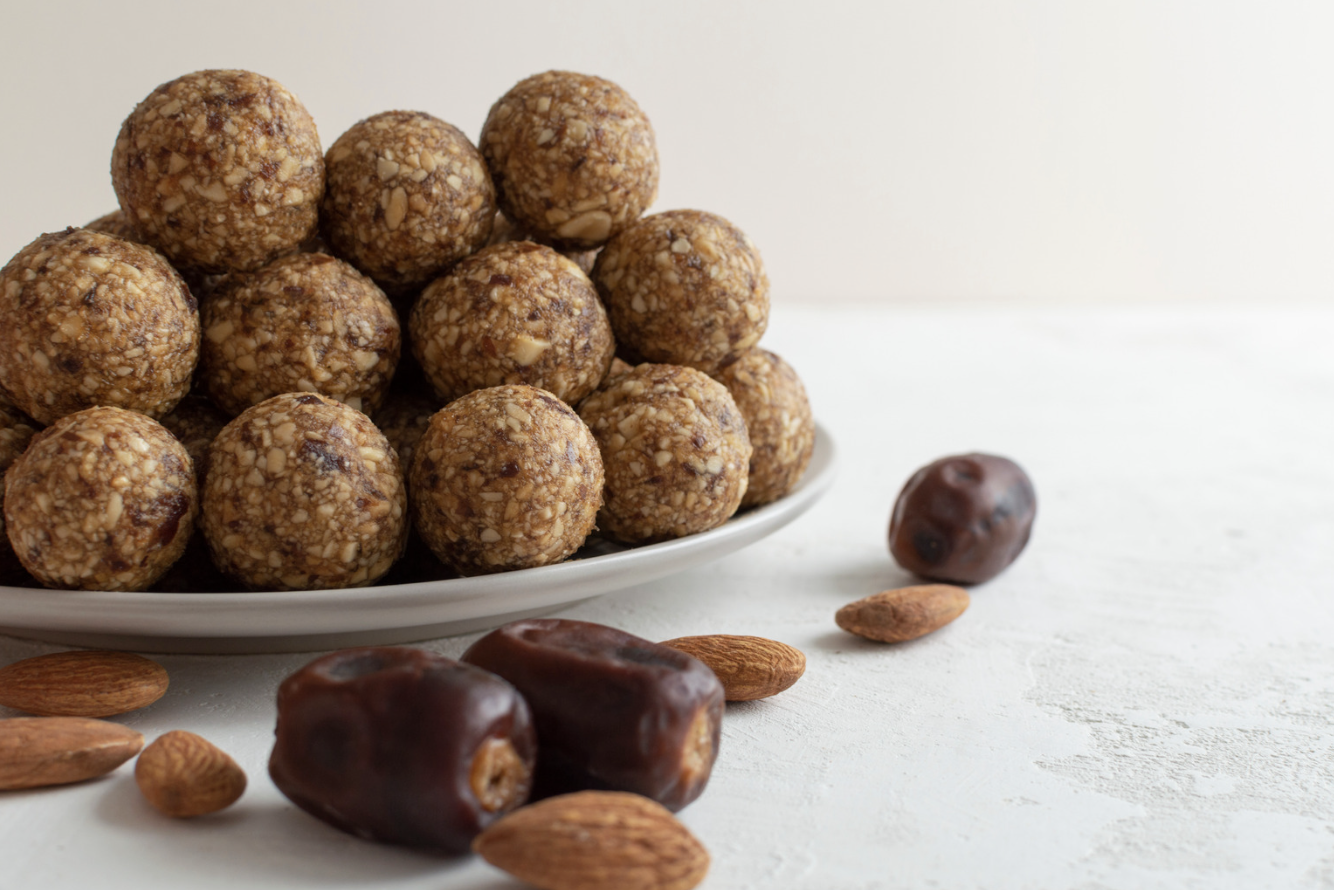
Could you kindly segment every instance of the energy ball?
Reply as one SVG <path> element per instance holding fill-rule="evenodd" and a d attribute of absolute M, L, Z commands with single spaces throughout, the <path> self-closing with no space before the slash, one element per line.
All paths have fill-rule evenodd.
<path fill-rule="evenodd" d="M 327 153 L 328 185 L 323 208 L 323 230 L 335 251 L 393 294 L 414 289 L 438 276 L 447 266 L 484 246 L 491 232 L 496 208 L 495 192 L 480 153 L 459 129 L 426 113 L 390 110 L 359 122 L 339 137 Z"/>
<path fill-rule="evenodd" d="M 97 232 L 74 228 L 43 235 L 19 252 L 0 272 L 0 388 L 14 405 L 44 425 L 93 405 L 122 407 L 156 417 L 170 410 L 188 391 L 199 352 L 199 320 L 194 299 L 180 275 L 153 249 Z"/>
<path fill-rule="evenodd" d="M 63 417 L 38 435 L 6 473 L 5 520 L 10 542 L 23 566 L 47 587 L 98 590 L 142 590 L 152 585 L 181 556 L 191 535 L 199 505 L 195 478 L 187 450 L 159 423 L 139 413 L 113 407 L 95 407 Z"/>
<path fill-rule="evenodd" d="M 144 241 L 155 246 L 182 270 L 198 273 L 253 270 L 296 247 L 313 233 L 324 188 L 324 160 L 315 124 L 305 107 L 276 81 L 245 70 L 206 70 L 183 76 L 156 88 L 124 121 L 112 155 L 112 181 L 121 206 Z"/>
<path fill-rule="evenodd" d="M 92 221 L 84 226 L 85 230 L 100 232 L 127 241 L 142 243 L 132 222 L 122 210 L 116 210 Z"/>
<path fill-rule="evenodd" d="M 0 474 L 7 470 L 23 453 L 38 430 L 36 423 L 11 407 L 0 405 Z M 3 511 L 0 509 L 0 585 L 15 586 L 25 581 L 26 573 L 16 556 L 4 530 Z M 4 477 L 0 475 L 0 486 Z"/>
<path fill-rule="evenodd" d="M 374 417 L 376 425 L 386 437 L 398 456 L 401 465 L 406 471 L 410 467 L 415 447 L 428 427 L 431 418 L 442 405 L 439 400 L 423 393 L 391 391 L 384 404 Z"/>
<path fill-rule="evenodd" d="M 748 487 L 742 502 L 743 507 L 766 504 L 781 498 L 794 488 L 809 463 L 814 451 L 815 429 L 810 406 L 804 386 L 793 368 L 775 353 L 753 347 L 714 375 L 731 393 L 745 420 L 753 451 L 750 462 Z"/>
<path fill-rule="evenodd" d="M 744 233 L 726 220 L 714 214 L 691 210 L 677 210 L 646 217 L 612 240 L 600 253 L 592 277 L 609 315 L 618 343 L 647 361 L 686 365 L 710 372 L 757 343 L 768 325 L 769 285 L 759 253 Z"/>
<path fill-rule="evenodd" d="M 1029 539 L 1037 507 L 1034 487 L 1022 467 L 1005 457 L 973 453 L 942 458 L 916 471 L 899 494 L 890 519 L 889 540 L 890 553 L 900 566 L 925 578 L 959 584 L 982 583 L 997 575 L 1019 556 Z"/>
<path fill-rule="evenodd" d="M 625 543 L 638 544 L 685 536 L 718 527 L 736 512 L 747 490 L 748 466 L 752 451 L 743 416 L 725 386 L 694 369 L 674 365 L 642 364 L 598 390 L 580 406 L 580 415 L 593 432 L 600 447 L 606 471 L 605 503 L 599 518 L 599 528 Z"/>
<path fill-rule="evenodd" d="M 585 250 L 601 246 L 640 217 L 656 198 L 659 173 L 658 158 L 652 125 L 628 93 L 608 80 L 570 72 L 551 71 L 521 80 L 491 108 L 478 141 L 494 181 L 501 210 L 519 227 L 559 249 Z"/>
<path fill-rule="evenodd" d="M 603 465 L 595 439 L 575 412 L 551 394 L 527 385 L 509 385 L 475 391 L 454 401 L 435 415 L 417 446 L 409 478 L 415 528 L 437 556 L 466 576 L 558 563 L 576 551 L 593 528 L 602 499 Z"/>
<path fill-rule="evenodd" d="M 497 212 L 491 236 L 488 240 L 487 246 L 518 241 L 541 241 L 536 236 L 518 227 L 502 213 Z M 574 262 L 586 275 L 591 274 L 599 249 L 588 250 L 567 250 L 559 251 L 562 255 Z"/>
<path fill-rule="evenodd" d="M 203 489 L 203 528 L 216 566 L 252 589 L 323 589 L 369 585 L 386 573 L 403 550 L 407 534 L 406 493 L 400 463 L 386 439 L 364 414 L 326 396 L 288 392 L 249 408 L 225 427 L 210 446 L 209 473 Z"/>
<path fill-rule="evenodd" d="M 410 326 L 415 354 L 434 390 L 447 401 L 477 389 L 509 383 L 524 383 L 546 390 L 572 405 L 593 391 L 605 376 L 615 348 L 606 313 L 589 279 L 575 264 L 550 248 L 527 242 L 512 242 L 489 247 L 463 260 L 424 290 L 411 313 Z"/>
<path fill-rule="evenodd" d="M 212 442 L 231 418 L 222 412 L 203 394 L 192 391 L 168 413 L 160 419 L 161 424 L 179 440 L 191 457 L 198 486 L 202 489 L 207 476 L 208 464 L 208 451 Z"/>
<path fill-rule="evenodd" d="M 209 393 L 218 406 L 233 416 L 277 394 L 299 391 L 321 393 L 370 414 L 384 399 L 400 356 L 401 336 L 398 318 L 385 293 L 350 265 L 325 254 L 297 253 L 280 258 L 254 273 L 244 276 L 208 299 L 203 306 L 202 378 Z"/>

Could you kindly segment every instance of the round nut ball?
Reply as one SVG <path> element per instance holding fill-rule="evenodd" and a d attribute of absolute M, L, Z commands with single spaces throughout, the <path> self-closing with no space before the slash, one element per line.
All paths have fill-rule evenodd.
<path fill-rule="evenodd" d="M 199 320 L 195 301 L 181 276 L 153 249 L 97 232 L 71 228 L 59 233 L 45 234 L 19 252 L 0 273 L 0 385 L 14 405 L 44 425 L 64 416 L 97 405 L 122 407 L 156 417 L 170 410 L 188 391 L 199 352 Z"/>
<path fill-rule="evenodd" d="M 141 237 L 186 272 L 205 273 L 252 270 L 293 249 L 313 233 L 324 188 L 324 160 L 315 124 L 305 107 L 278 82 L 249 71 L 205 70 L 182 76 L 155 89 L 124 121 L 112 155 L 112 180 L 120 205 Z"/>
<path fill-rule="evenodd" d="M 249 408 L 224 428 L 211 445 L 209 474 L 203 489 L 203 528 L 216 566 L 252 589 L 327 589 L 371 584 L 386 573 L 403 550 L 407 535 L 406 490 L 399 462 L 387 440 L 364 414 L 332 399 L 314 394 L 288 392 Z"/>
<path fill-rule="evenodd" d="M 99 232 L 110 235 L 119 239 L 136 243 L 142 243 L 132 222 L 123 211 L 118 209 L 102 216 L 86 224 L 83 228 L 87 230 Z"/>
<path fill-rule="evenodd" d="M 710 372 L 757 343 L 768 325 L 769 285 L 759 253 L 743 232 L 715 214 L 692 210 L 677 210 L 646 217 L 612 240 L 599 255 L 592 277 L 607 309 L 617 341 L 647 361 L 686 365 Z"/>
<path fill-rule="evenodd" d="M 496 207 L 495 192 L 480 153 L 459 129 L 424 112 L 388 111 L 356 123 L 337 140 L 327 153 L 328 187 L 323 206 L 323 230 L 338 255 L 347 259 L 391 293 L 409 291 L 431 280 L 452 263 L 484 246 L 492 230 Z"/>
<path fill-rule="evenodd" d="M 675 365 L 643 364 L 612 380 L 582 403 L 580 413 L 599 443 L 606 472 L 605 504 L 599 519 L 600 528 L 623 542 L 637 544 L 684 536 L 718 527 L 737 511 L 747 489 L 748 467 L 752 451 L 742 414 L 725 387 L 699 371 Z"/>
<path fill-rule="evenodd" d="M 142 590 L 152 585 L 181 555 L 191 535 L 199 506 L 195 477 L 185 448 L 159 423 L 139 413 L 113 407 L 95 407 L 63 417 L 34 438 L 23 454 L 6 473 L 5 520 L 10 542 L 23 566 L 47 587 L 98 590 Z"/>
<path fill-rule="evenodd" d="M 374 417 L 374 421 L 394 449 L 406 474 L 412 464 L 412 458 L 416 445 L 428 427 L 431 418 L 442 405 L 441 401 L 425 393 L 391 390 L 383 405 Z"/>
<path fill-rule="evenodd" d="M 978 584 L 991 579 L 1014 561 L 1027 544 L 1036 512 L 1036 495 L 1032 483 L 1021 467 L 1004 457 L 975 453 L 942 458 L 920 469 L 908 480 L 898 497 L 892 513 L 889 534 L 890 552 L 900 566 L 925 578 L 959 584 Z"/>
<path fill-rule="evenodd" d="M 208 450 L 213 440 L 231 418 L 222 412 L 202 393 L 192 391 L 174 407 L 172 411 L 160 418 L 160 422 L 184 446 L 191 457 L 198 485 L 202 489 L 207 476 L 208 464 Z"/>
<path fill-rule="evenodd" d="M 463 260 L 424 290 L 413 309 L 410 322 L 412 344 L 417 358 L 436 393 L 448 401 L 477 389 L 509 383 L 525 383 L 548 391 L 572 405 L 593 391 L 604 377 L 616 350 L 606 313 L 589 279 L 575 264 L 550 248 L 529 242 L 511 242 L 489 247 Z"/>
<path fill-rule="evenodd" d="M 545 242 L 562 249 L 584 250 L 600 246 L 638 219 L 656 198 L 659 174 L 658 158 L 652 126 L 633 99 L 617 85 L 601 78 L 569 72 L 552 71 L 530 77 L 513 86 L 490 110 L 478 142 L 495 183 L 501 209 L 515 224 Z"/>
<path fill-rule="evenodd" d="M 502 213 L 497 212 L 491 236 L 488 240 L 487 246 L 520 241 L 541 242 L 536 236 L 519 228 Z M 561 250 L 561 255 L 572 261 L 587 275 L 591 274 L 599 248 L 584 250 Z"/>
<path fill-rule="evenodd" d="M 417 445 L 410 474 L 411 501 L 416 530 L 440 559 L 466 576 L 539 566 L 559 562 L 575 552 L 593 528 L 601 501 L 604 478 L 602 461 L 594 438 L 575 412 L 553 395 L 528 385 L 508 385 L 475 391 L 452 402 L 435 415 Z"/>
<path fill-rule="evenodd" d="M 321 393 L 370 414 L 382 403 L 400 356 L 401 335 L 398 317 L 384 292 L 350 265 L 325 254 L 301 253 L 281 257 L 255 273 L 245 276 L 205 301 L 202 311 L 203 338 L 202 377 L 211 398 L 232 416 L 275 395 L 296 391 Z"/>
<path fill-rule="evenodd" d="M 766 504 L 779 499 L 791 491 L 800 479 L 813 455 L 815 440 L 815 429 L 810 406 L 804 386 L 793 368 L 778 355 L 759 348 L 752 348 L 721 369 L 715 376 L 729 390 L 744 418 L 753 450 L 750 462 L 748 487 L 742 502 L 743 507 Z"/>

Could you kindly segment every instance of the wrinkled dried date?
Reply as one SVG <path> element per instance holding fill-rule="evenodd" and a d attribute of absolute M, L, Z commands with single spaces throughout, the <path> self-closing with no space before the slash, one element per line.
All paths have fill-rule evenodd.
<path fill-rule="evenodd" d="M 890 553 L 903 568 L 929 579 L 968 584 L 980 583 L 992 578 L 1014 561 L 1027 544 L 1036 511 L 1036 496 L 1030 479 L 1018 465 L 1003 457 L 979 454 L 945 457 L 921 468 L 910 478 L 899 495 L 892 514 L 889 535 Z"/>
<path fill-rule="evenodd" d="M 276 740 L 268 769 L 277 787 L 299 807 L 339 828 L 371 839 L 463 854 L 481 829 L 528 799 L 535 758 L 535 741 L 530 712 L 512 685 L 476 667 L 419 650 L 387 647 L 345 650 L 317 659 L 287 679 L 279 689 Z"/>
<path fill-rule="evenodd" d="M 499 674 L 519 688 L 532 710 L 540 746 L 535 797 L 579 789 L 612 789 L 639 793 L 677 811 L 695 799 L 704 789 L 718 751 L 724 696 L 720 683 L 709 667 L 684 653 L 600 624 L 560 619 L 530 619 L 510 623 L 477 641 L 463 656 L 463 660 Z"/>

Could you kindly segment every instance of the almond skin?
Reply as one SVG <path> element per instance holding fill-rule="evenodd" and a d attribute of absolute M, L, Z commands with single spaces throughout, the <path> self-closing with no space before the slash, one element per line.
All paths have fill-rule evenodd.
<path fill-rule="evenodd" d="M 516 810 L 488 827 L 473 842 L 473 850 L 493 865 L 542 890 L 688 890 L 701 883 L 709 867 L 709 854 L 694 836 L 665 807 L 642 796 L 623 792 L 586 791 L 554 797 Z"/>
<path fill-rule="evenodd" d="M 756 636 L 714 634 L 676 638 L 661 644 L 686 653 L 705 663 L 718 677 L 723 686 L 727 701 L 748 701 L 770 697 L 790 687 L 803 675 L 806 665 L 805 653 L 787 644 Z"/>
<path fill-rule="evenodd" d="M 179 730 L 165 733 L 144 749 L 136 764 L 135 779 L 145 798 L 158 810 L 171 817 L 187 818 L 219 811 L 231 805 L 243 794 L 247 783 L 245 773 L 230 756 L 207 740 L 193 733 Z"/>
<path fill-rule="evenodd" d="M 856 635 L 882 642 L 900 642 L 915 639 L 943 627 L 963 613 L 969 605 L 970 597 L 965 589 L 952 585 L 933 584 L 906 587 L 884 591 L 842 607 L 836 614 L 835 619 L 839 627 Z"/>
<path fill-rule="evenodd" d="M 0 669 L 0 705 L 44 716 L 107 717 L 142 708 L 158 700 L 165 694 L 169 682 L 166 670 L 154 661 L 131 653 L 108 651 L 71 651 L 27 658 Z"/>
<path fill-rule="evenodd" d="M 72 783 L 94 778 L 110 772 L 135 755 L 143 746 L 143 736 L 138 732 L 116 723 L 77 717 L 24 717 L 0 720 L 0 791 Z"/>

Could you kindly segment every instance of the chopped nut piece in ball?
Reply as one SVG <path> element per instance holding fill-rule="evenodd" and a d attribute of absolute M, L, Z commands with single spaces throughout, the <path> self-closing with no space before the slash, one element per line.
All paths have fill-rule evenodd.
<path fill-rule="evenodd" d="M 154 250 L 98 232 L 71 228 L 59 233 L 45 234 L 19 252 L 0 273 L 0 385 L 14 405 L 44 425 L 88 407 L 101 405 L 123 407 L 156 417 L 170 410 L 188 391 L 199 351 L 199 321 L 195 301 L 180 275 Z"/>
<path fill-rule="evenodd" d="M 141 237 L 185 271 L 203 273 L 256 269 L 302 243 L 313 233 L 324 188 L 324 160 L 315 124 L 302 104 L 276 81 L 245 70 L 205 70 L 182 76 L 155 89 L 125 119 L 112 154 L 112 179 L 120 205 Z"/>
<path fill-rule="evenodd" d="M 714 375 L 731 393 L 745 420 L 753 451 L 750 463 L 748 487 L 742 503 L 743 507 L 765 504 L 781 498 L 796 487 L 814 452 L 815 430 L 809 402 L 802 382 L 791 366 L 775 353 L 753 347 Z"/>
<path fill-rule="evenodd" d="M 234 415 L 277 394 L 296 391 L 321 393 L 370 414 L 384 398 L 400 355 L 401 339 L 398 317 L 384 292 L 348 264 L 323 254 L 299 253 L 282 257 L 255 273 L 240 278 L 206 301 L 201 315 L 204 332 L 202 355 L 203 379 L 211 397 L 221 408 Z"/>
<path fill-rule="evenodd" d="M 725 386 L 694 369 L 671 365 L 644 364 L 615 379 L 584 401 L 579 412 L 598 440 L 606 472 L 606 501 L 598 521 L 602 530 L 627 543 L 644 543 L 689 535 L 719 526 L 737 511 L 747 488 L 747 472 L 752 450 L 742 415 Z"/>
<path fill-rule="evenodd" d="M 524 79 L 508 91 L 490 110 L 478 143 L 494 180 L 501 209 L 520 228 L 557 248 L 584 250 L 602 245 L 641 216 L 657 196 L 658 158 L 652 127 L 647 117 L 625 90 L 605 79 L 569 72 L 551 71 Z"/>
<path fill-rule="evenodd" d="M 604 478 L 602 461 L 592 435 L 574 411 L 551 394 L 527 385 L 509 385 L 475 391 L 451 403 L 435 415 L 417 446 L 410 476 L 415 527 L 438 557 L 466 576 L 558 563 L 576 551 L 592 528 L 600 505 Z"/>
<path fill-rule="evenodd" d="M 768 281 L 758 251 L 743 232 L 721 217 L 700 211 L 682 210 L 659 213 L 639 221 L 613 240 L 600 252 L 592 277 L 609 315 L 618 344 L 648 361 L 686 365 L 710 372 L 758 342 L 766 329 L 769 311 Z"/>
<path fill-rule="evenodd" d="M 328 397 L 288 392 L 246 410 L 223 429 L 210 448 L 210 471 L 203 490 L 203 526 L 216 566 L 254 589 L 307 589 L 347 587 L 369 584 L 384 575 L 402 552 L 407 533 L 406 492 L 398 460 L 387 440 L 364 414 Z"/>
<path fill-rule="evenodd" d="M 600 385 L 613 358 L 614 344 L 606 314 L 590 281 L 576 265 L 550 248 L 527 242 L 513 242 L 490 247 L 462 261 L 426 288 L 414 306 L 410 323 L 414 351 L 434 390 L 447 401 L 477 389 L 509 383 L 525 383 L 548 391 L 573 405 Z"/>
<path fill-rule="evenodd" d="M 339 137 L 327 153 L 328 187 L 323 208 L 322 229 L 337 252 L 391 293 L 409 291 L 425 284 L 454 262 L 485 245 L 491 232 L 495 213 L 495 192 L 480 153 L 459 129 L 426 113 L 390 110 L 359 122 Z"/>
<path fill-rule="evenodd" d="M 149 587 L 181 555 L 191 534 L 198 509 L 196 483 L 187 451 L 164 427 L 142 414 L 113 407 L 94 407 L 62 418 L 38 435 L 6 474 L 5 517 L 9 538 L 20 561 L 31 574 L 48 587 L 107 590 L 140 590 Z"/>

